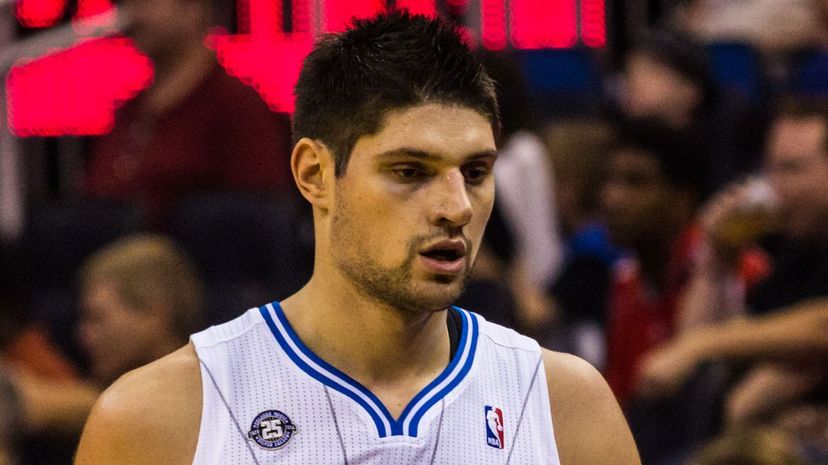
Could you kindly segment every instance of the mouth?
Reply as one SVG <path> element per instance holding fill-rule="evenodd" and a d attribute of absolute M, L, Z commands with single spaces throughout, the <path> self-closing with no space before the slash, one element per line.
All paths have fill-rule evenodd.
<path fill-rule="evenodd" d="M 460 240 L 443 240 L 427 247 L 419 253 L 422 262 L 429 271 L 439 274 L 460 274 L 465 268 L 465 264 L 467 252 L 467 247 L 464 241 Z"/>

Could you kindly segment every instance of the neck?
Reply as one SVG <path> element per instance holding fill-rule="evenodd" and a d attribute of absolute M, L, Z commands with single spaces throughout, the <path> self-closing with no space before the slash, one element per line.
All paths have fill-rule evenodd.
<path fill-rule="evenodd" d="M 283 302 L 282 307 L 293 328 L 305 344 L 318 355 L 376 393 L 382 399 L 382 391 L 407 392 L 412 396 L 437 376 L 449 362 L 450 352 L 445 311 L 420 313 L 399 309 L 367 296 L 345 277 L 340 275 L 324 278 L 316 274 L 300 292 Z"/>
<path fill-rule="evenodd" d="M 163 56 L 153 57 L 154 67 L 154 75 L 153 84 L 145 92 L 143 98 L 143 107 L 148 113 L 159 114 L 173 107 L 179 103 L 202 82 L 214 63 L 213 52 L 205 47 L 200 39 L 191 41 L 185 46 Z"/>

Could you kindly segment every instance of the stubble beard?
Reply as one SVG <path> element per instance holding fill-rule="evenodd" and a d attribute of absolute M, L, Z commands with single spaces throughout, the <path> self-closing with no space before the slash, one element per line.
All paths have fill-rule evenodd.
<path fill-rule="evenodd" d="M 397 266 L 385 267 L 372 260 L 366 248 L 364 239 L 351 234 L 350 219 L 344 214 L 337 213 L 332 220 L 331 240 L 340 243 L 339 253 L 334 254 L 335 263 L 343 273 L 359 290 L 362 294 L 382 304 L 406 311 L 417 313 L 440 311 L 451 305 L 463 292 L 467 279 L 469 266 L 460 276 L 433 275 L 423 282 L 415 282 L 413 275 L 414 261 L 418 258 L 419 252 L 426 243 L 435 240 L 434 236 L 418 236 L 410 239 L 406 245 L 407 252 L 404 260 Z M 346 212 L 347 209 L 338 208 L 336 212 Z M 444 233 L 438 237 L 445 237 Z"/>

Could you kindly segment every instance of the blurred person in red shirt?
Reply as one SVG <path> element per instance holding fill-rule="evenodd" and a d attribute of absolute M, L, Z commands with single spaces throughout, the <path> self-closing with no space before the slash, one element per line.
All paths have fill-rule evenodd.
<path fill-rule="evenodd" d="M 696 323 L 682 337 L 658 350 L 644 364 L 645 381 L 641 390 L 652 396 L 673 394 L 703 362 L 716 359 L 761 361 L 727 399 L 726 420 L 738 423 L 759 418 L 828 381 L 824 363 L 828 342 L 828 192 L 828 103 L 815 101 L 787 103 L 775 120 L 768 141 L 765 174 L 776 199 L 773 218 L 751 235 L 733 235 L 733 224 L 742 216 L 752 193 L 749 185 L 736 184 L 718 194 L 702 214 L 705 251 L 694 273 L 682 310 L 685 320 Z M 724 301 L 726 277 L 741 263 L 734 259 L 743 250 L 758 243 L 766 247 L 770 268 L 753 286 L 748 286 L 735 304 Z M 753 318 L 717 318 L 717 310 L 738 305 L 737 313 Z M 817 365 L 806 363 L 815 357 Z"/>
<path fill-rule="evenodd" d="M 118 111 L 112 132 L 92 140 L 84 181 L 85 192 L 91 197 L 133 201 L 148 214 L 151 221 L 162 226 L 176 202 L 189 194 L 206 191 L 240 190 L 269 191 L 279 190 L 288 185 L 288 160 L 290 153 L 290 123 L 287 114 L 273 112 L 253 89 L 225 73 L 205 43 L 209 28 L 222 16 L 222 9 L 215 0 L 121 0 L 118 5 L 128 24 L 126 34 L 154 63 L 154 79 L 152 85 Z"/>
<path fill-rule="evenodd" d="M 707 168 L 703 158 L 685 135 L 653 121 L 635 121 L 622 126 L 619 134 L 620 142 L 609 153 L 606 163 L 606 178 L 600 193 L 600 200 L 612 243 L 627 251 L 627 255 L 616 263 L 609 298 L 609 316 L 607 324 L 607 378 L 622 406 L 629 401 L 638 377 L 637 364 L 647 352 L 670 338 L 674 332 L 677 300 L 685 286 L 697 237 L 693 225 L 696 209 L 706 193 L 705 178 Z"/>

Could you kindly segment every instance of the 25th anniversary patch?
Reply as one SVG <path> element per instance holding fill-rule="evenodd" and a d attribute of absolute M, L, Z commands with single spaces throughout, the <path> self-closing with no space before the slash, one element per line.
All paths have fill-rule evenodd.
<path fill-rule="evenodd" d="M 289 417 L 282 412 L 277 410 L 268 410 L 257 415 L 253 421 L 248 435 L 249 439 L 254 441 L 260 446 L 266 449 L 278 449 L 284 447 L 297 431 L 296 427 L 292 422 Z"/>

